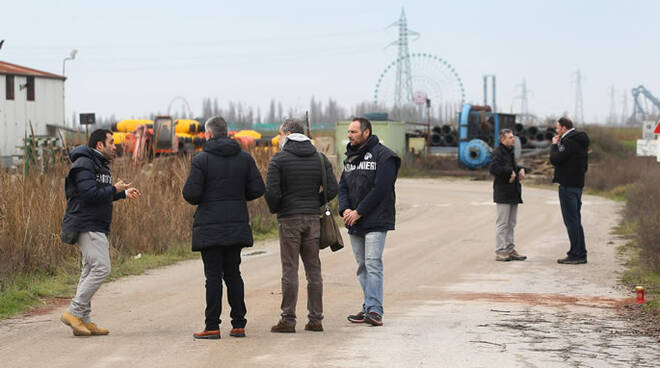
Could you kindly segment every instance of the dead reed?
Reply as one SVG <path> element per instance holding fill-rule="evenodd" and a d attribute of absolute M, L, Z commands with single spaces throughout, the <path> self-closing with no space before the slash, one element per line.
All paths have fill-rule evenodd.
<path fill-rule="evenodd" d="M 33 169 L 28 175 L 11 173 L 0 170 L 0 281 L 12 279 L 15 275 L 37 271 L 53 273 L 68 260 L 79 255 L 75 247 L 60 242 L 59 237 L 62 218 L 66 205 L 64 190 L 64 181 L 69 165 L 65 160 L 60 160 L 43 173 Z M 118 158 L 110 165 L 115 180 L 122 179 L 140 189 L 143 195 L 137 200 L 124 200 L 115 202 L 110 240 L 111 248 L 111 257 L 115 260 L 139 253 L 152 254 L 163 253 L 173 247 L 190 247 L 192 223 L 195 207 L 186 203 L 182 196 L 181 191 L 189 172 L 191 156 L 158 158 L 151 163 L 138 167 L 133 166 L 128 157 Z M 255 234 L 272 232 L 276 227 L 276 219 L 269 212 L 263 197 L 248 204 Z M 264 178 L 272 151 L 254 147 L 251 151 Z"/>

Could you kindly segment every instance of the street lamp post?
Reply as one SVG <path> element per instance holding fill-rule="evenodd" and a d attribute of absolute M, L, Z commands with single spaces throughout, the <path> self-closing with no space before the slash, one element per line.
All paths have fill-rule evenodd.
<path fill-rule="evenodd" d="M 64 58 L 63 61 L 62 76 L 65 77 L 65 69 L 66 61 L 69 60 L 74 60 L 77 53 L 77 49 L 73 49 L 68 57 Z M 65 113 L 65 81 L 63 81 L 63 86 L 62 90 L 63 98 L 63 110 L 62 114 L 63 118 L 63 126 L 66 126 Z M 73 121 L 72 124 L 73 126 Z"/>

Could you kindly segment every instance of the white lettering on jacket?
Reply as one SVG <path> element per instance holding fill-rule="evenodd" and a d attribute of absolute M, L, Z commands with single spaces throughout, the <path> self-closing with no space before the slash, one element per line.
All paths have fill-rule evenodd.
<path fill-rule="evenodd" d="M 356 170 L 364 170 L 375 171 L 378 164 L 374 161 L 361 161 L 357 166 L 353 164 L 349 163 L 345 164 L 345 170 L 346 172 L 350 172 Z"/>
<path fill-rule="evenodd" d="M 111 175 L 103 174 L 97 174 L 96 176 L 96 180 L 98 183 L 105 184 L 112 184 L 112 179 Z"/>

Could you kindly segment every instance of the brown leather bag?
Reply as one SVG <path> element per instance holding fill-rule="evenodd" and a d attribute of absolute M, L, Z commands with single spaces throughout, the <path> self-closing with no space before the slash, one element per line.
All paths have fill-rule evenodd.
<path fill-rule="evenodd" d="M 324 196 L 324 207 L 325 207 L 320 216 L 320 242 L 319 247 L 322 249 L 330 247 L 333 252 L 340 250 L 344 247 L 343 241 L 339 227 L 337 224 L 329 206 L 326 192 L 327 182 L 327 175 L 323 156 L 319 151 L 318 153 L 321 162 L 322 180 L 322 184 Z"/>

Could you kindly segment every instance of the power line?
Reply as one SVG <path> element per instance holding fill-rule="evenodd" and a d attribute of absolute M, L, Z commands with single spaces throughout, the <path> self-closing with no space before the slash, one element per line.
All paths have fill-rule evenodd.
<path fill-rule="evenodd" d="M 576 78 L 574 82 L 576 83 L 575 111 L 574 119 L 576 123 L 580 124 L 584 123 L 583 98 L 582 91 L 582 81 L 583 77 L 579 69 L 575 72 Z"/>
<path fill-rule="evenodd" d="M 401 60 L 397 64 L 395 94 L 395 107 L 401 107 L 412 100 L 412 76 L 409 53 L 408 46 L 408 36 L 415 36 L 419 37 L 419 33 L 409 29 L 407 26 L 407 22 L 404 9 L 402 8 L 401 14 L 399 20 L 388 27 L 398 26 L 399 30 L 399 36 L 398 40 L 391 43 L 387 46 L 398 45 L 398 60 Z"/>
<path fill-rule="evenodd" d="M 624 125 L 627 123 L 630 117 L 628 115 L 628 94 L 625 90 L 622 94 L 623 96 L 623 105 L 622 110 L 621 121 Z"/>
<path fill-rule="evenodd" d="M 610 110 L 609 114 L 608 119 L 607 118 L 609 124 L 616 124 L 617 122 L 616 105 L 615 88 L 612 84 L 610 91 Z"/>

